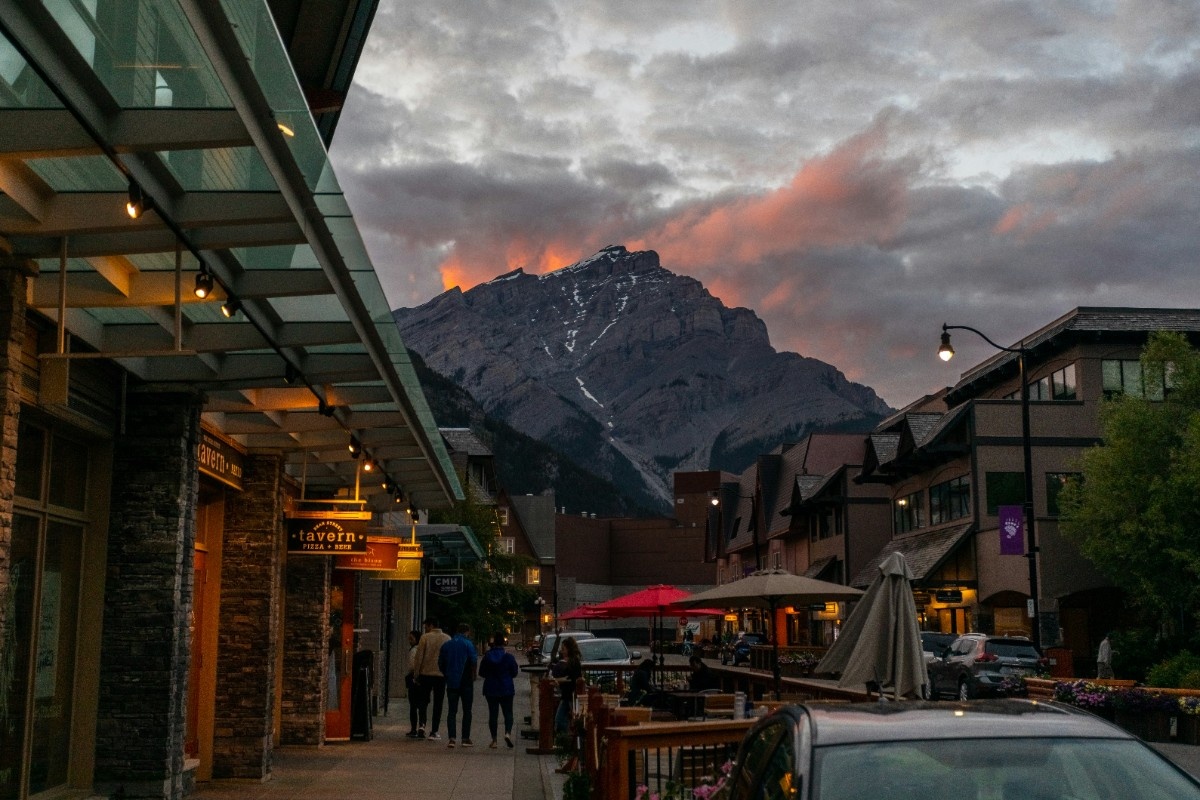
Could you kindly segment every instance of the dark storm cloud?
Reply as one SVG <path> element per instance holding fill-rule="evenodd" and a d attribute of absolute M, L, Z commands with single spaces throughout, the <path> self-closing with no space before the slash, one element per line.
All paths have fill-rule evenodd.
<path fill-rule="evenodd" d="M 1200 161 L 1200 4 L 1152 0 L 1105 3 L 1071 0 L 951 3 L 818 0 L 809 3 L 708 0 L 439 2 L 382 3 L 332 153 L 338 173 L 394 305 L 420 304 L 449 284 L 468 286 L 519 266 L 535 271 L 560 267 L 615 241 L 659 250 L 665 267 L 699 278 L 729 304 L 751 307 L 766 320 L 775 346 L 827 360 L 898 406 L 955 379 L 957 371 L 988 355 L 986 345 L 964 341 L 953 370 L 930 357 L 941 321 L 975 325 L 1008 344 L 1079 305 L 1193 305 L 1200 289 L 1196 259 Z"/>

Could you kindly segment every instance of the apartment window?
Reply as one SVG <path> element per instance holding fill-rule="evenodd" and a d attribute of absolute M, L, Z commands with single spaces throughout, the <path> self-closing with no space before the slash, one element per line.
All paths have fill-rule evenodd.
<path fill-rule="evenodd" d="M 497 507 L 497 514 L 500 526 L 509 526 L 509 509 L 506 507 Z"/>
<path fill-rule="evenodd" d="M 1074 364 L 1070 364 L 1036 381 L 1029 383 L 1029 400 L 1051 401 L 1077 400 L 1077 388 Z M 1020 399 L 1019 390 L 1006 396 L 1005 399 Z"/>
<path fill-rule="evenodd" d="M 924 510 L 922 506 L 920 492 L 916 492 L 895 500 L 893 504 L 894 529 L 895 533 L 904 533 L 924 526 Z"/>
<path fill-rule="evenodd" d="M 497 540 L 497 551 L 502 554 L 510 555 L 515 554 L 515 537 L 499 537 Z"/>
<path fill-rule="evenodd" d="M 1151 381 L 1153 385 L 1147 388 L 1142 366 L 1140 360 L 1127 359 L 1123 360 L 1102 360 L 1102 374 L 1103 392 L 1106 397 L 1112 397 L 1123 394 L 1158 401 L 1163 399 L 1164 390 L 1169 393 L 1174 387 L 1174 374 L 1169 364 L 1165 367 L 1164 372 Z"/>
<path fill-rule="evenodd" d="M 931 487 L 930 492 L 930 522 L 934 525 L 965 517 L 970 514 L 970 488 L 967 476 L 964 475 Z"/>
<path fill-rule="evenodd" d="M 1060 516 L 1059 503 L 1059 495 L 1069 482 L 1082 480 L 1082 473 L 1046 473 L 1047 513 L 1051 516 Z"/>
<path fill-rule="evenodd" d="M 541 574 L 540 567 L 528 567 L 526 573 L 526 585 L 540 585 L 541 579 Z"/>
<path fill-rule="evenodd" d="M 997 515 L 998 507 L 1004 505 L 1023 505 L 1025 497 L 1024 491 L 1024 472 L 988 472 L 985 477 L 985 484 L 987 496 L 987 503 L 986 510 L 989 515 Z"/>

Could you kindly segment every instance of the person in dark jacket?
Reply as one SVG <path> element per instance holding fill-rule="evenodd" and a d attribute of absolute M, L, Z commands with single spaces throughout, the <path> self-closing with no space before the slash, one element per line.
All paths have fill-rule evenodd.
<path fill-rule="evenodd" d="M 654 659 L 647 658 L 642 661 L 634 671 L 631 676 L 629 688 L 625 701 L 630 705 L 650 705 L 651 696 L 655 690 L 653 683 L 653 675 Z"/>
<path fill-rule="evenodd" d="M 504 740 L 507 747 L 514 748 L 512 736 L 513 726 L 513 702 L 515 694 L 514 680 L 520 672 L 515 657 L 505 649 L 506 642 L 504 632 L 496 632 L 488 649 L 480 661 L 479 675 L 483 680 L 482 691 L 488 706 L 488 728 L 491 735 L 490 748 L 497 748 L 498 718 L 502 710 L 504 719 Z"/>
<path fill-rule="evenodd" d="M 478 656 L 475 648 L 468 636 L 470 629 L 467 623 L 459 623 L 456 635 L 441 647 L 438 659 L 438 666 L 444 676 L 448 703 L 447 717 L 448 747 L 455 747 L 457 713 L 460 702 L 462 707 L 462 747 L 472 747 L 473 743 L 470 737 L 474 684 L 477 671 Z"/>
<path fill-rule="evenodd" d="M 699 656 L 693 656 L 689 659 L 690 671 L 688 686 L 690 692 L 697 692 L 720 688 L 720 679 Z"/>

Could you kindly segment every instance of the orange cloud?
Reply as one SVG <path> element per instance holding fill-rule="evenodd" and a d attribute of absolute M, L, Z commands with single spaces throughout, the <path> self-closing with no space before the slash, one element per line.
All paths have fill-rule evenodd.
<path fill-rule="evenodd" d="M 881 125 L 849 139 L 830 153 L 805 163 L 786 187 L 762 196 L 736 198 L 724 205 L 688 208 L 649 233 L 641 240 L 631 243 L 631 248 L 653 247 L 663 255 L 665 261 L 700 265 L 757 263 L 772 256 L 820 247 L 861 243 L 880 244 L 892 237 L 905 217 L 907 191 L 905 176 L 899 165 L 884 163 L 875 157 L 885 140 Z"/>

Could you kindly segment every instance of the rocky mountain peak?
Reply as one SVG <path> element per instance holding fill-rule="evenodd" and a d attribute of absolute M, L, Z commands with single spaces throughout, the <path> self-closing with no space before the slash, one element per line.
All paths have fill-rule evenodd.
<path fill-rule="evenodd" d="M 750 309 L 726 307 L 697 281 L 663 268 L 654 250 L 633 252 L 613 244 L 572 265 L 537 277 L 516 269 L 464 292 L 453 289 L 419 307 L 395 311 L 406 345 L 421 355 L 430 367 L 464 387 L 490 414 L 562 451 L 622 486 L 665 505 L 670 502 L 670 472 L 679 469 L 743 469 L 757 454 L 821 428 L 867 428 L 889 410 L 870 388 L 852 383 L 830 365 L 792 353 L 777 353 L 770 345 L 765 324 Z"/>

